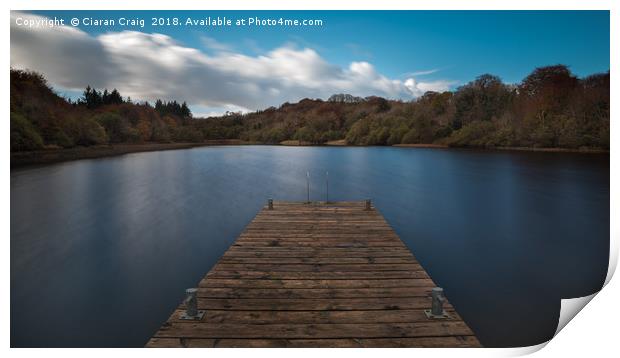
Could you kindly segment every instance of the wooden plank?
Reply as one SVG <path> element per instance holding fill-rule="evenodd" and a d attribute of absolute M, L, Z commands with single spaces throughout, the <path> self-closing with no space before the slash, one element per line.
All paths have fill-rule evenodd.
<path fill-rule="evenodd" d="M 311 289 L 318 288 L 330 288 L 334 289 L 349 288 L 385 288 L 408 287 L 433 287 L 434 283 L 429 279 L 422 278 L 418 279 L 361 279 L 353 280 L 349 279 L 345 280 L 310 280 L 306 279 L 296 280 L 280 280 L 258 279 L 224 279 L 211 278 L 204 279 L 199 283 L 199 287 L 211 288 L 286 288 L 290 289 L 299 288 Z"/>
<path fill-rule="evenodd" d="M 291 348 L 395 348 L 419 347 L 421 348 L 462 348 L 481 347 L 475 336 L 449 336 L 447 337 L 426 337 L 404 338 L 386 338 L 322 339 L 208 339 L 200 338 L 196 339 L 186 338 L 153 338 L 148 342 L 147 347 L 154 348 L 280 348 L 282 347 Z"/>
<path fill-rule="evenodd" d="M 423 311 L 431 306 L 430 292 L 435 284 L 412 254 L 376 209 L 365 210 L 365 202 L 339 202 L 327 204 L 310 204 L 275 201 L 273 210 L 263 208 L 216 264 L 198 284 L 198 308 L 206 312 L 201 321 L 187 321 L 180 318 L 185 309 L 181 304 L 149 341 L 146 347 L 480 347 L 478 340 L 450 303 L 443 305 L 450 317 L 442 320 L 429 319 Z"/>
<path fill-rule="evenodd" d="M 207 298 L 199 297 L 198 302 L 198 308 L 206 310 L 217 309 L 246 310 L 294 310 L 298 311 L 309 310 L 313 311 L 330 310 L 386 310 L 409 309 L 424 309 L 430 307 L 430 300 L 426 297 L 405 297 L 375 298 L 332 298 L 314 299 L 282 298 L 274 299 L 270 298 L 266 299 L 248 298 Z M 451 307 L 450 304 L 445 304 L 444 307 Z"/>
<path fill-rule="evenodd" d="M 429 284 L 430 285 L 418 287 L 378 288 L 342 288 L 338 289 L 332 288 L 296 288 L 292 289 L 270 288 L 226 288 L 200 287 L 198 290 L 198 296 L 208 298 L 258 298 L 263 299 L 272 298 L 276 299 L 281 298 L 296 298 L 300 299 L 321 298 L 372 298 L 413 297 L 430 297 L 431 289 L 435 285 Z"/>
<path fill-rule="evenodd" d="M 422 270 L 422 268 L 418 263 L 396 264 L 373 264 L 369 263 L 365 264 L 315 264 L 311 265 L 307 264 L 243 264 L 229 263 L 220 261 L 214 268 L 215 271 L 222 270 L 226 271 L 233 270 L 256 271 L 271 271 L 275 272 L 280 271 L 307 272 L 339 271 L 342 272 L 352 271 L 356 272 L 371 271 L 411 271 Z"/>
<path fill-rule="evenodd" d="M 273 239 L 275 240 L 266 240 L 251 242 L 240 241 L 233 244 L 234 246 L 249 247 L 272 247 L 277 246 L 284 247 L 297 246 L 323 248 L 344 248 L 351 247 L 349 248 L 364 247 L 406 247 L 400 242 L 378 242 L 359 240 L 353 240 L 345 242 L 317 242 L 313 241 L 305 242 L 292 242 L 285 240 Z"/>
<path fill-rule="evenodd" d="M 392 258 L 396 257 L 415 258 L 404 249 L 392 250 L 387 250 L 385 247 L 379 250 L 375 249 L 341 249 L 337 252 L 336 249 L 326 250 L 288 250 L 284 248 L 269 247 L 262 250 L 256 249 L 247 250 L 240 247 L 230 248 L 223 257 L 224 258 L 256 257 L 257 258 L 356 258 L 354 257 Z"/>
<path fill-rule="evenodd" d="M 420 322 L 429 322 L 423 310 L 386 310 L 332 311 L 249 311 L 215 310 L 207 311 L 202 322 L 219 323 L 262 324 L 278 324 L 293 323 L 300 324 L 329 323 L 333 324 L 340 323 L 397 323 Z M 169 317 L 169 322 L 188 322 L 180 320 L 180 315 L 185 311 L 179 308 Z M 458 321 L 460 318 L 454 309 L 446 310 L 450 315 L 449 321 Z"/>
<path fill-rule="evenodd" d="M 310 272 L 290 271 L 245 271 L 235 270 L 229 271 L 223 270 L 217 271 L 213 270 L 207 274 L 207 278 L 232 278 L 263 279 L 281 280 L 292 279 L 328 279 L 341 280 L 364 279 L 396 279 L 419 278 L 426 278 L 429 276 L 423 271 L 377 271 L 355 272 L 351 271 L 347 272 L 339 271 Z"/>
<path fill-rule="evenodd" d="M 288 264 L 301 265 L 299 264 L 324 265 L 360 264 L 405 264 L 416 263 L 416 260 L 412 257 L 373 257 L 371 256 L 355 258 L 345 257 L 325 258 L 309 257 L 287 257 L 277 258 L 269 257 L 265 258 L 257 257 L 244 257 L 225 255 L 220 260 L 221 263 L 241 264 L 280 264 L 278 265 Z"/>
<path fill-rule="evenodd" d="M 456 335 L 471 335 L 471 331 L 463 321 L 434 321 L 403 323 L 367 323 L 345 324 L 271 324 L 267 325 L 218 323 L 169 322 L 158 331 L 158 337 L 169 338 L 177 337 L 194 338 L 257 338 L 261 339 L 282 338 L 288 339 L 329 338 L 368 338 L 409 337 L 449 336 Z"/>

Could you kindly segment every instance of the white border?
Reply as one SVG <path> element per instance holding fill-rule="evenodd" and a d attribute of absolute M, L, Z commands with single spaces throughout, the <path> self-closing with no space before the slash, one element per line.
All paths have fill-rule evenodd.
<path fill-rule="evenodd" d="M 15 10 L 38 9 L 58 9 L 71 10 L 82 9 L 86 10 L 107 9 L 176 10 L 206 9 L 219 10 L 318 10 L 322 9 L 333 10 L 386 10 L 390 9 L 443 10 L 449 9 L 462 10 L 484 9 L 511 10 L 521 10 L 550 9 L 567 10 L 571 9 L 590 10 L 598 9 L 607 10 L 612 8 L 613 1 L 607 0 L 523 0 L 519 1 L 511 0 L 471 0 L 467 1 L 449 0 L 418 1 L 412 0 L 354 1 L 342 0 L 338 2 L 331 0 L 299 0 L 295 1 L 279 0 L 237 0 L 215 1 L 177 0 L 172 1 L 152 0 L 110 0 L 106 1 L 98 0 L 87 1 L 79 0 L 57 0 L 53 1 L 21 0 L 9 0 L 9 8 Z"/>
<path fill-rule="evenodd" d="M 9 20 L 9 10 L 48 9 L 82 9 L 86 10 L 107 9 L 133 9 L 172 10 L 176 9 L 251 10 L 259 9 L 266 10 L 353 10 L 409 9 L 428 10 L 474 10 L 478 9 L 497 10 L 611 10 L 611 67 L 616 68 L 618 8 L 617 2 L 598 0 L 470 0 L 466 1 L 450 0 L 397 1 L 389 0 L 366 2 L 341 0 L 338 4 L 331 0 L 237 0 L 219 1 L 179 0 L 170 1 L 136 0 L 110 0 L 106 1 L 60 0 L 43 2 L 34 0 L 11 0 L 3 3 L 8 5 L 4 15 Z M 619 196 L 618 190 L 612 185 L 610 189 L 611 209 L 610 214 L 611 228 L 611 260 L 604 294 L 576 301 L 592 301 L 559 335 L 552 340 L 537 355 L 546 357 L 584 355 L 618 351 L 615 345 L 617 338 L 616 319 L 619 315 L 617 304 L 620 300 L 620 289 L 617 282 L 610 281 L 616 266 L 620 233 L 618 208 Z M 9 105 L 9 71 L 2 71 L 3 85 L 0 96 L 5 116 L 1 122 L 2 164 L 2 212 L 1 223 L 4 233 L 4 248 L 2 252 L 2 285 L 4 293 L 1 297 L 2 309 L 2 324 L 0 332 L 5 350 L 10 346 L 9 320 L 10 254 L 9 246 L 10 182 L 9 155 L 10 151 L 8 111 Z M 202 350 L 182 351 L 188 355 L 246 355 L 272 357 L 294 354 L 303 357 L 322 355 L 353 354 L 375 358 L 378 353 L 407 357 L 414 355 L 435 356 L 509 356 L 531 353 L 545 346 L 541 346 L 518 349 L 491 349 L 475 350 L 453 349 L 417 350 L 401 349 L 393 350 L 323 350 L 319 351 L 306 349 L 288 350 L 217 350 L 206 352 Z M 101 350 L 63 349 L 43 352 L 31 349 L 12 349 L 8 352 L 17 356 L 46 355 L 62 357 L 88 354 L 97 357 L 110 354 L 157 355 L 181 354 L 178 350 L 129 350 L 125 349 Z M 616 77 L 612 76 L 611 92 L 612 96 L 611 142 L 616 144 L 618 137 L 615 124 L 617 120 L 615 108 L 618 103 L 613 96 L 618 90 Z M 10 55 L 9 26 L 7 21 L 2 29 L 5 54 L 3 61 L 7 70 L 10 66 Z M 618 158 L 611 153 L 611 183 L 618 182 Z M 563 307 L 575 302 L 563 302 Z"/>

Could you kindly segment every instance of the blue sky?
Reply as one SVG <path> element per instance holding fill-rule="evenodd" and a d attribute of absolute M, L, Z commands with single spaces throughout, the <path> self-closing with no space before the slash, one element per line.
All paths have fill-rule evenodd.
<path fill-rule="evenodd" d="M 560 63 L 568 65 L 575 74 L 582 76 L 610 70 L 610 46 L 609 11 L 302 11 L 165 11 L 36 11 L 31 13 L 46 17 L 77 18 L 89 17 L 98 18 L 138 17 L 146 20 L 145 28 L 116 26 L 108 27 L 77 26 L 90 37 L 99 38 L 104 45 L 103 53 L 110 53 L 103 40 L 108 35 L 130 30 L 151 34 L 165 34 L 175 46 L 194 49 L 204 56 L 210 71 L 216 66 L 225 67 L 226 74 L 231 71 L 223 57 L 245 56 L 240 66 L 257 66 L 257 71 L 268 71 L 271 67 L 260 67 L 261 56 L 267 56 L 276 63 L 286 65 L 286 56 L 308 56 L 310 62 L 293 62 L 291 66 L 324 66 L 305 76 L 299 76 L 300 82 L 326 72 L 332 77 L 342 76 L 342 81 L 333 82 L 333 90 L 354 90 L 362 77 L 377 78 L 376 85 L 361 89 L 359 94 L 367 95 L 375 89 L 378 95 L 401 98 L 414 97 L 425 89 L 453 89 L 484 73 L 496 74 L 506 82 L 518 82 L 536 67 Z M 287 99 L 283 93 L 289 93 L 293 102 L 303 95 L 320 97 L 325 95 L 310 84 L 304 90 L 250 79 L 246 73 L 243 78 L 233 77 L 237 87 L 228 89 L 230 96 L 213 95 L 213 100 L 200 101 L 197 97 L 189 98 L 196 108 L 240 108 L 251 110 L 278 103 L 270 102 Z M 322 19 L 324 23 L 322 27 L 208 27 L 150 27 L 150 17 L 204 18 L 208 16 L 236 19 L 256 16 L 262 18 Z M 37 67 L 34 61 L 23 58 L 29 42 L 36 43 L 32 36 L 12 36 L 12 66 Z M 246 89 L 256 92 L 245 100 L 235 101 L 231 99 L 232 93 Z M 61 80 L 57 87 L 68 90 L 82 84 L 78 79 L 71 81 Z M 206 82 L 218 81 L 228 83 L 227 77 L 219 73 L 204 77 Z M 152 95 L 125 84 L 126 91 L 147 97 Z M 53 79 L 61 76 L 45 73 L 56 71 L 53 67 L 41 65 L 40 70 Z M 261 90 L 274 92 L 267 101 L 257 99 Z M 295 73 L 282 73 L 280 82 L 296 78 Z M 269 53 L 281 48 L 292 48 L 293 52 Z M 183 65 L 197 67 L 195 63 L 179 60 Z M 49 58 L 58 57 L 58 53 L 50 49 Z M 81 54 L 77 48 L 75 53 L 64 53 L 67 57 Z M 107 44 L 111 46 L 119 41 L 109 38 Z M 131 57 L 135 64 L 141 62 L 139 57 Z M 211 63 L 212 58 L 220 58 L 221 62 Z M 118 55 L 111 63 L 119 63 Z M 11 32 L 25 29 L 14 29 L 12 24 Z M 185 79 L 196 77 L 189 74 Z"/>

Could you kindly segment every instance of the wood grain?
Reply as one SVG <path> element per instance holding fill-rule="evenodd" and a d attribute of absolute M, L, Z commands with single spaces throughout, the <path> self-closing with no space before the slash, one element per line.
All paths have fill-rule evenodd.
<path fill-rule="evenodd" d="M 423 311 L 431 306 L 430 293 L 435 284 L 409 250 L 376 209 L 365 210 L 365 202 L 305 203 L 275 201 L 273 211 L 264 207 L 217 263 L 198 284 L 198 308 L 207 312 L 201 321 L 188 321 L 180 319 L 185 307 L 181 304 L 147 343 L 147 347 L 424 347 L 481 347 L 475 335 L 449 303 L 444 304 L 450 318 L 440 320 L 428 319 Z"/>

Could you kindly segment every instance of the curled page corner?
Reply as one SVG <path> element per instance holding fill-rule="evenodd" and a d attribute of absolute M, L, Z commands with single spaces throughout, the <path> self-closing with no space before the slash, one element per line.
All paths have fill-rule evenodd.
<path fill-rule="evenodd" d="M 558 325 L 553 337 L 548 341 L 535 345 L 523 347 L 511 348 L 505 351 L 503 355 L 508 357 L 523 356 L 534 353 L 542 349 L 582 310 L 597 294 L 601 292 L 610 281 L 614 274 L 617 266 L 618 248 L 616 241 L 612 239 L 610 242 L 610 255 L 606 279 L 601 290 L 598 291 L 590 295 L 574 298 L 562 299 L 561 302 L 560 316 L 558 321 Z"/>
<path fill-rule="evenodd" d="M 513 348 L 507 350 L 504 355 L 508 357 L 525 356 L 536 352 L 544 348 L 578 313 L 591 301 L 593 297 L 597 295 L 599 291 L 595 293 L 587 296 L 575 298 L 565 299 L 561 299 L 561 304 L 560 315 L 555 333 L 551 339 L 539 344 L 530 346 Z"/>
<path fill-rule="evenodd" d="M 614 274 L 617 266 L 618 252 L 617 241 L 612 239 L 610 242 L 610 256 L 606 278 L 602 288 L 598 292 L 585 296 L 576 298 L 562 299 L 561 304 L 560 316 L 558 321 L 558 325 L 554 334 L 554 337 L 594 298 L 597 294 L 601 292 L 610 281 Z"/>
<path fill-rule="evenodd" d="M 618 237 L 620 237 L 620 232 L 618 235 L 614 235 L 615 239 L 612 237 L 610 241 L 610 255 L 608 267 L 608 271 L 606 277 L 605 283 L 603 284 L 603 288 L 609 283 L 615 272 L 617 266 L 618 256 Z"/>
<path fill-rule="evenodd" d="M 554 337 L 567 325 L 570 320 L 576 316 L 595 296 L 603 290 L 605 286 L 609 283 L 615 272 L 617 266 L 618 254 L 618 240 L 614 240 L 613 235 L 610 239 L 610 247 L 608 269 L 605 281 L 601 290 L 590 295 L 576 298 L 564 299 L 561 300 L 561 310 L 557 328 Z"/>
<path fill-rule="evenodd" d="M 561 305 L 560 316 L 558 321 L 558 325 L 554 334 L 554 337 L 587 305 L 600 291 L 599 291 L 590 295 L 576 298 L 564 299 L 561 300 Z"/>
<path fill-rule="evenodd" d="M 543 348 L 548 344 L 550 340 L 539 344 L 530 346 L 523 347 L 511 348 L 507 350 L 504 356 L 509 357 L 514 357 L 523 356 L 535 353 Z"/>

